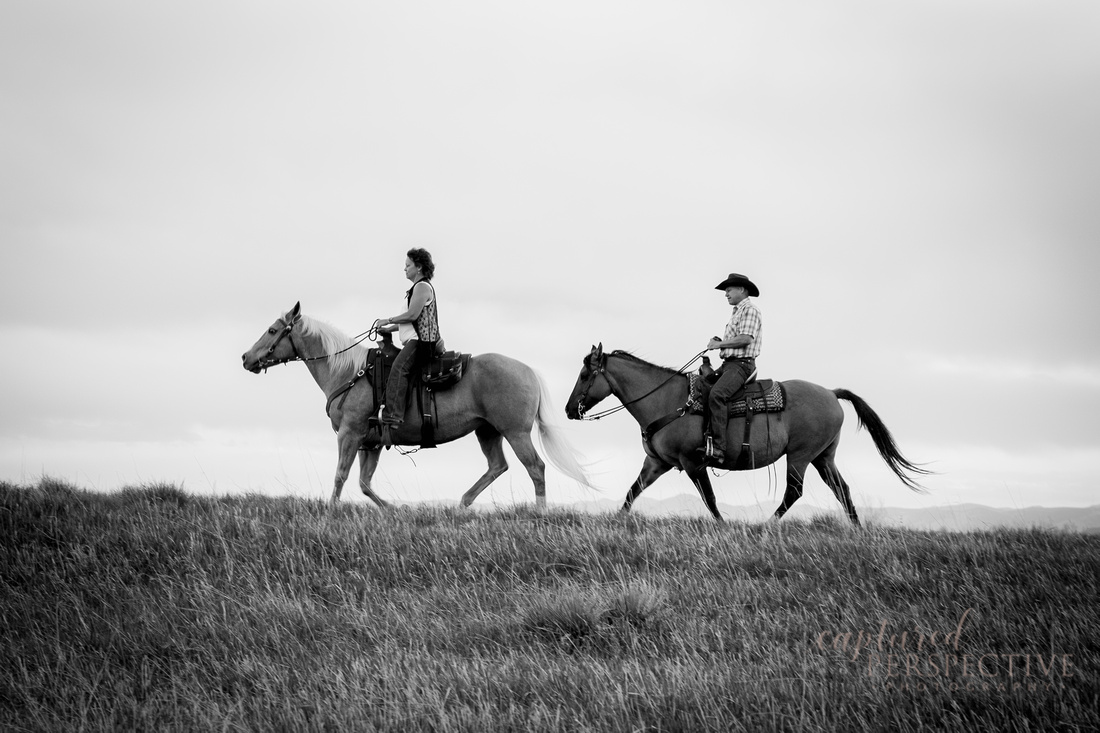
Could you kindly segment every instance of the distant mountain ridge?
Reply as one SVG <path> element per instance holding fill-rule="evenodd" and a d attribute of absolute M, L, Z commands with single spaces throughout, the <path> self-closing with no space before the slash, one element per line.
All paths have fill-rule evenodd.
<path fill-rule="evenodd" d="M 1054 507 L 996 508 L 973 503 L 913 509 L 892 507 L 875 508 L 857 507 L 862 521 L 876 524 L 902 526 L 910 529 L 964 531 L 1004 528 L 1037 528 L 1058 529 L 1100 534 L 1100 505 L 1085 507 Z M 667 499 L 648 499 L 643 496 L 635 502 L 633 511 L 650 516 L 710 517 L 699 496 L 684 493 Z M 743 506 L 718 503 L 719 512 L 728 520 L 762 522 L 770 517 L 778 504 L 778 499 L 772 503 Z M 788 513 L 787 517 L 806 519 L 823 513 L 843 517 L 840 506 L 823 508 L 801 501 Z M 606 499 L 569 504 L 568 508 L 591 513 L 614 512 L 621 508 L 622 501 Z"/>

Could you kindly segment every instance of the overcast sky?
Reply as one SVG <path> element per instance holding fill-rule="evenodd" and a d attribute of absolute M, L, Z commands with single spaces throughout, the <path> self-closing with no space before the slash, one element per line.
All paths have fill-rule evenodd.
<path fill-rule="evenodd" d="M 1100 228 L 1100 7 L 1094 0 L 906 0 L 902 2 L 515 2 L 67 2 L 6 0 L 0 8 L 0 479 L 29 483 L 46 474 L 99 490 L 164 480 L 207 495 L 243 491 L 327 497 L 335 465 L 335 440 L 324 413 L 325 397 L 301 364 L 249 375 L 239 357 L 292 304 L 354 336 L 402 309 L 404 251 L 418 245 L 434 253 L 443 334 L 452 349 L 509 354 L 531 365 L 549 382 L 560 415 L 586 352 L 596 342 L 678 368 L 721 330 L 730 311 L 715 285 L 733 270 L 758 283 L 766 337 L 760 375 L 851 389 L 878 410 L 908 457 L 936 469 L 928 496 L 914 496 L 887 471 L 849 409 L 838 461 L 860 506 L 924 506 L 970 502 L 1010 507 L 1096 504 L 1100 473 L 1100 343 L 1096 326 Z M 385 452 L 375 488 L 393 500 L 457 499 L 485 468 L 473 437 L 408 457 Z M 584 492 L 554 472 L 548 499 L 622 498 L 642 463 L 639 428 L 625 412 L 597 423 L 568 424 L 569 436 L 594 466 L 600 493 Z M 759 471 L 715 479 L 720 502 L 778 502 L 774 475 Z M 480 502 L 531 501 L 531 482 L 513 458 L 513 468 Z M 685 476 L 664 476 L 646 495 L 660 498 L 694 490 Z M 816 475 L 807 482 L 807 503 L 836 504 Z M 362 502 L 353 478 L 344 498 Z"/>

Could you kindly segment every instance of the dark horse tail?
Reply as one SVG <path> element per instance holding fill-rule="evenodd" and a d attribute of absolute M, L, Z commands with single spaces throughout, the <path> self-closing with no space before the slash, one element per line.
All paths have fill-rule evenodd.
<path fill-rule="evenodd" d="M 919 475 L 929 475 L 934 473 L 915 464 L 902 455 L 891 434 L 881 419 L 862 398 L 845 389 L 834 389 L 833 392 L 838 399 L 849 401 L 854 407 L 860 427 L 866 427 L 881 457 L 900 480 L 916 493 L 927 493 L 925 489 L 914 481 L 906 472 Z"/>

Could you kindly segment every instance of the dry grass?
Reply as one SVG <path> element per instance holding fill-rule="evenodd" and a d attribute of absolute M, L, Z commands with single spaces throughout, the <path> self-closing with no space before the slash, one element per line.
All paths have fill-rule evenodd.
<path fill-rule="evenodd" d="M 367 507 L 259 497 L 200 499 L 166 484 L 97 495 L 47 478 L 34 486 L 0 485 L 0 613 L 5 653 L 0 664 L 0 728 L 7 730 L 674 730 L 1095 730 L 1100 728 L 1100 537 L 1037 530 L 951 534 L 873 527 L 855 530 L 832 520 L 759 525 L 515 510 L 487 514 L 426 508 L 379 512 Z M 930 667 L 949 655 L 960 664 L 938 675 Z M 966 613 L 957 644 L 944 643 Z"/>

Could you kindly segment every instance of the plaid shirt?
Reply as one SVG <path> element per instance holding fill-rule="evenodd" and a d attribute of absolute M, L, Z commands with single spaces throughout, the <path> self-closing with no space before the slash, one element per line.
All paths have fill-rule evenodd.
<path fill-rule="evenodd" d="M 725 348 L 720 350 L 720 356 L 723 360 L 731 358 L 755 358 L 760 355 L 762 340 L 762 323 L 760 311 L 748 298 L 744 298 L 734 309 L 730 320 L 725 329 L 723 341 L 729 341 L 739 335 L 753 335 L 753 341 L 748 345 L 736 348 Z"/>

